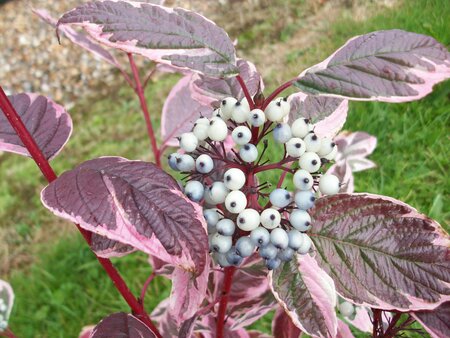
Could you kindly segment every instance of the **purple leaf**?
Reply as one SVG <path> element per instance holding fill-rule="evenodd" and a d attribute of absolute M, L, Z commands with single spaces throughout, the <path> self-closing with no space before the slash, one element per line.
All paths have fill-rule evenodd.
<path fill-rule="evenodd" d="M 0 305 L 3 304 L 0 308 L 0 316 L 4 319 L 0 321 L 0 325 L 4 320 L 5 326 L 5 327 L 0 326 L 0 332 L 7 327 L 8 320 L 14 303 L 14 294 L 13 290 L 11 286 L 8 282 L 5 281 L 0 279 Z"/>
<path fill-rule="evenodd" d="M 430 93 L 435 84 L 444 80 L 450 76 L 450 55 L 444 46 L 429 36 L 398 30 L 388 30 L 370 33 L 352 38 L 342 47 L 324 61 L 302 72 L 294 85 L 304 92 L 310 94 L 320 94 L 357 100 L 393 102 L 401 102 L 417 100 Z"/>
<path fill-rule="evenodd" d="M 208 255 L 208 262 L 200 275 L 194 278 L 190 272 L 177 268 L 176 268 L 171 276 L 172 284 L 172 288 L 170 298 L 170 310 L 172 315 L 176 320 L 179 323 L 186 320 L 195 315 L 203 301 L 205 300 L 209 274 L 210 270 L 209 257 Z"/>
<path fill-rule="evenodd" d="M 87 230 L 131 246 L 186 270 L 200 274 L 205 268 L 208 251 L 206 227 L 200 206 L 191 202 L 184 196 L 175 180 L 169 175 L 153 164 L 116 157 L 103 157 L 85 162 L 74 169 L 66 172 L 44 189 L 41 195 L 42 203 L 56 215 L 79 224 Z"/>
<path fill-rule="evenodd" d="M 339 192 L 344 193 L 354 193 L 354 178 L 352 170 L 347 160 L 341 160 L 334 164 L 327 170 L 327 174 L 332 174 L 338 177 L 341 185 Z"/>
<path fill-rule="evenodd" d="M 233 77 L 222 79 L 208 77 L 200 74 L 195 74 L 192 79 L 192 97 L 199 102 L 205 105 L 209 105 L 214 102 L 230 96 L 238 99 L 239 100 L 244 98 L 244 93 L 236 77 Z M 253 96 L 260 90 L 261 92 L 264 88 L 263 81 L 254 64 L 246 60 L 238 59 L 237 65 L 239 72 L 247 87 L 251 96 Z"/>
<path fill-rule="evenodd" d="M 246 302 L 241 302 L 237 305 L 233 306 L 229 306 L 228 313 L 232 316 L 234 320 L 234 325 L 230 328 L 235 329 L 242 328 L 250 325 L 262 317 L 267 313 L 275 308 L 276 304 L 275 300 L 271 292 L 268 291 L 258 296 L 253 300 L 249 300 Z"/>
<path fill-rule="evenodd" d="M 121 312 L 115 313 L 101 320 L 92 331 L 90 338 L 156 338 L 156 336 L 151 329 L 147 327 L 144 323 L 132 315 Z"/>
<path fill-rule="evenodd" d="M 192 337 L 195 326 L 196 321 L 198 320 L 198 316 L 196 315 L 195 315 L 183 322 L 179 331 L 178 338 L 188 338 Z"/>
<path fill-rule="evenodd" d="M 115 257 L 121 257 L 133 252 L 137 249 L 129 245 L 116 241 L 110 239 L 106 237 L 93 233 L 91 237 L 91 242 L 90 244 L 91 248 L 95 253 L 98 256 L 106 258 Z"/>
<path fill-rule="evenodd" d="M 295 120 L 300 117 L 309 118 L 314 125 L 314 130 L 317 135 L 321 137 L 333 137 L 341 130 L 347 118 L 348 106 L 348 102 L 349 101 L 335 98 L 307 95 L 303 93 L 296 93 L 289 96 L 289 101 L 291 105 L 291 109 L 289 115 L 289 121 L 293 122 Z"/>
<path fill-rule="evenodd" d="M 336 338 L 354 338 L 354 337 L 350 329 L 347 324 L 342 321 L 343 320 L 338 320 L 338 328 Z"/>
<path fill-rule="evenodd" d="M 159 258 L 153 256 L 149 256 L 149 263 L 152 267 L 152 270 L 155 274 L 167 277 L 167 278 L 171 278 L 172 275 L 175 269 L 176 268 L 172 265 L 159 259 Z"/>
<path fill-rule="evenodd" d="M 338 152 L 336 158 L 336 162 L 340 162 L 342 160 L 346 160 L 349 164 L 353 172 L 356 172 L 370 169 L 376 166 L 373 162 L 365 158 L 374 152 L 377 144 L 377 138 L 367 133 L 358 131 L 352 133 L 344 132 L 339 134 L 334 140 L 338 147 Z"/>
<path fill-rule="evenodd" d="M 189 74 L 182 78 L 172 89 L 165 101 L 162 112 L 161 125 L 162 150 L 166 146 L 177 146 L 178 144 L 176 137 L 185 132 L 191 131 L 196 119 L 202 116 L 211 117 L 213 110 L 210 106 L 202 104 L 192 98 L 192 92 L 190 87 L 190 83 L 193 75 Z"/>
<path fill-rule="evenodd" d="M 307 254 L 303 256 L 295 256 L 290 262 L 282 263 L 284 264 L 269 274 L 269 282 L 273 293 L 275 297 L 291 319 L 293 323 L 303 331 L 314 337 L 335 337 L 337 330 L 337 320 L 335 309 L 337 299 L 333 280 L 320 268 L 315 260 Z"/>
<path fill-rule="evenodd" d="M 83 327 L 78 337 L 79 338 L 88 338 L 90 337 L 92 332 L 95 327 L 94 325 L 91 325 Z"/>
<path fill-rule="evenodd" d="M 90 37 L 85 34 L 76 31 L 68 26 L 61 26 L 59 29 L 70 41 L 84 49 L 90 52 L 104 61 L 120 69 L 123 69 L 119 63 L 114 56 L 105 49 L 100 45 L 92 40 Z M 57 20 L 52 17 L 48 11 L 41 9 L 32 9 L 33 12 L 45 22 L 56 29 Z"/>
<path fill-rule="evenodd" d="M 197 326 L 195 331 L 202 334 L 203 338 L 216 338 L 216 328 L 217 330 L 216 321 L 217 319 L 215 314 L 209 314 L 211 315 L 204 316 L 201 321 Z M 225 324 L 224 329 L 224 337 L 229 338 L 250 338 L 250 334 L 246 330 L 242 328 L 236 329 L 237 330 L 232 329 L 234 322 L 233 317 L 228 317 Z"/>
<path fill-rule="evenodd" d="M 55 157 L 67 142 L 72 132 L 72 121 L 65 109 L 48 98 L 34 93 L 19 93 L 8 97 L 12 105 L 20 116 L 27 129 L 31 134 L 46 158 L 51 159 Z M 6 151 L 26 156 L 30 156 L 28 151 L 23 144 L 1 110 L 0 108 L 0 151 Z"/>
<path fill-rule="evenodd" d="M 414 312 L 410 313 L 417 321 L 421 323 L 428 333 L 434 338 L 438 338 L 447 337 L 450 332 L 450 325 L 449 321 L 450 315 L 450 301 L 448 301 L 443 303 L 438 307 L 432 310 L 426 310 Z"/>
<path fill-rule="evenodd" d="M 158 329 L 163 337 L 177 337 L 179 334 L 180 328 L 177 323 L 177 322 L 168 309 L 169 307 L 169 299 L 167 298 L 162 300 L 158 305 L 153 311 L 150 316 L 152 320 L 158 323 Z"/>
<path fill-rule="evenodd" d="M 290 317 L 286 313 L 286 312 L 282 307 L 278 307 L 273 318 L 272 325 L 272 331 L 274 338 L 299 338 L 301 334 L 301 330 L 296 326 L 293 323 Z"/>
<path fill-rule="evenodd" d="M 64 14 L 59 20 L 57 25 L 58 29 L 63 25 L 68 24 L 80 25 L 96 40 L 105 45 L 123 50 L 128 53 L 134 53 L 142 55 L 154 61 L 166 63 L 179 67 L 187 68 L 215 77 L 236 75 L 238 72 L 234 46 L 225 31 L 217 26 L 211 21 L 197 13 L 180 8 L 173 9 L 152 4 L 127 1 L 109 1 L 105 0 L 86 3 Z"/>
<path fill-rule="evenodd" d="M 449 239 L 438 223 L 420 214 L 413 208 L 397 200 L 384 196 L 365 194 L 339 194 L 318 199 L 311 213 L 313 224 L 311 231 L 311 238 L 315 245 L 317 252 L 316 258 L 320 266 L 333 278 L 338 293 L 343 297 L 357 304 L 389 310 L 393 309 L 402 310 L 431 309 L 450 298 L 450 283 Z"/>

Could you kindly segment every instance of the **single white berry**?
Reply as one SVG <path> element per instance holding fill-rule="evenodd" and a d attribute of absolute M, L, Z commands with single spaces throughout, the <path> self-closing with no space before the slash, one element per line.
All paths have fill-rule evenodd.
<path fill-rule="evenodd" d="M 280 102 L 280 105 L 283 113 L 283 117 L 288 115 L 290 111 L 290 103 L 288 101 L 287 97 L 283 98 L 279 98 L 276 100 Z"/>
<path fill-rule="evenodd" d="M 265 259 L 273 259 L 277 256 L 278 252 L 278 248 L 274 246 L 270 241 L 268 244 L 264 246 L 259 249 L 260 256 Z"/>
<path fill-rule="evenodd" d="M 293 177 L 293 181 L 294 185 L 297 189 L 306 191 L 307 190 L 311 190 L 312 186 L 313 186 L 314 180 L 311 174 L 307 171 L 303 169 L 298 169 L 295 173 Z"/>
<path fill-rule="evenodd" d="M 198 144 L 198 139 L 193 132 L 190 132 L 186 133 L 182 133 L 179 139 L 180 144 L 180 148 L 187 152 L 192 152 L 197 148 Z"/>
<path fill-rule="evenodd" d="M 334 146 L 331 152 L 328 154 L 322 157 L 324 158 L 329 161 L 330 161 L 334 160 L 338 152 L 338 147 L 336 146 Z"/>
<path fill-rule="evenodd" d="M 245 126 L 239 126 L 234 129 L 232 133 L 232 137 L 234 142 L 239 145 L 244 145 L 251 141 L 252 134 L 249 128 Z"/>
<path fill-rule="evenodd" d="M 239 155 L 241 159 L 245 162 L 249 163 L 253 162 L 257 159 L 258 155 L 258 151 L 255 145 L 251 144 L 252 143 L 248 143 L 241 147 L 241 149 L 239 151 Z"/>
<path fill-rule="evenodd" d="M 244 185 L 246 181 L 246 177 L 243 171 L 237 168 L 231 168 L 224 173 L 224 183 L 227 188 L 231 190 L 237 190 L 241 189 Z"/>
<path fill-rule="evenodd" d="M 306 254 L 309 252 L 312 245 L 312 242 L 310 238 L 307 234 L 303 233 L 301 233 L 301 234 L 303 238 L 300 248 L 296 251 L 301 254 Z"/>
<path fill-rule="evenodd" d="M 261 223 L 265 228 L 269 229 L 273 229 L 279 226 L 281 220 L 281 216 L 277 209 L 270 208 L 266 208 L 261 214 Z"/>
<path fill-rule="evenodd" d="M 288 247 L 284 249 L 283 249 L 278 252 L 277 258 L 279 258 L 282 262 L 286 262 L 291 261 L 295 253 L 295 251 L 289 247 Z"/>
<path fill-rule="evenodd" d="M 232 114 L 231 119 L 237 123 L 241 123 L 246 122 L 249 116 L 250 111 L 248 103 L 247 104 L 243 104 L 239 101 L 237 102 L 236 102 L 232 111 Z"/>
<path fill-rule="evenodd" d="M 200 201 L 203 197 L 204 193 L 204 187 L 202 183 L 198 181 L 193 180 L 188 182 L 185 187 L 185 195 L 191 200 L 196 202 Z"/>
<path fill-rule="evenodd" d="M 277 248 L 280 249 L 284 249 L 288 247 L 289 242 L 289 238 L 287 233 L 284 229 L 280 228 L 276 228 L 271 231 L 270 236 L 270 240 L 273 245 Z"/>
<path fill-rule="evenodd" d="M 320 149 L 317 152 L 317 154 L 322 157 L 327 155 L 330 154 L 336 145 L 330 138 L 326 137 L 324 137 L 323 139 L 322 137 Z"/>
<path fill-rule="evenodd" d="M 250 237 L 253 242 L 255 246 L 262 247 L 266 245 L 270 242 L 270 234 L 266 228 L 260 226 L 251 231 Z"/>
<path fill-rule="evenodd" d="M 209 121 L 208 120 L 208 124 L 198 123 L 195 124 L 192 133 L 196 136 L 199 141 L 201 141 L 205 140 L 208 136 L 209 125 Z"/>
<path fill-rule="evenodd" d="M 230 236 L 224 236 L 217 233 L 211 237 L 210 244 L 210 250 L 216 252 L 223 253 L 227 253 L 225 252 L 229 251 L 232 246 L 232 237 Z"/>
<path fill-rule="evenodd" d="M 212 159 L 209 155 L 205 154 L 201 154 L 196 160 L 196 170 L 200 173 L 204 174 L 208 173 L 212 171 L 214 167 L 214 164 Z"/>
<path fill-rule="evenodd" d="M 231 236 L 234 234 L 235 230 L 235 226 L 234 222 L 230 219 L 222 219 L 217 222 L 216 227 L 217 233 L 219 233 L 221 235 L 227 236 Z"/>
<path fill-rule="evenodd" d="M 321 166 L 321 162 L 320 158 L 316 153 L 312 152 L 306 152 L 300 157 L 299 162 L 300 168 L 305 170 L 311 173 L 317 172 L 320 168 Z"/>
<path fill-rule="evenodd" d="M 287 142 L 292 138 L 292 134 L 290 126 L 286 123 L 278 123 L 274 129 L 273 130 L 273 137 L 275 141 L 279 143 L 283 143 L 283 144 Z"/>
<path fill-rule="evenodd" d="M 300 231 L 304 232 L 310 229 L 311 227 L 311 218 L 308 212 L 304 210 L 298 209 L 293 209 L 289 216 L 289 221 L 292 226 L 296 229 Z"/>
<path fill-rule="evenodd" d="M 244 210 L 247 204 L 247 199 L 245 195 L 242 191 L 237 190 L 235 191 L 231 191 L 227 196 L 225 200 L 225 206 L 227 210 L 231 213 L 235 213 L 235 214 L 239 213 Z"/>
<path fill-rule="evenodd" d="M 226 197 L 229 193 L 229 189 L 227 187 L 224 183 L 220 181 L 216 181 L 210 186 L 209 191 L 210 198 L 213 202 L 215 204 L 220 204 L 224 203 Z"/>
<path fill-rule="evenodd" d="M 221 102 L 220 110 L 221 116 L 224 120 L 227 120 L 231 118 L 234 107 L 237 101 L 235 98 L 232 97 L 228 97 L 224 99 Z"/>
<path fill-rule="evenodd" d="M 272 205 L 279 208 L 283 208 L 290 204 L 290 203 L 292 199 L 291 195 L 287 190 L 279 188 L 277 188 L 270 193 L 269 198 L 270 201 Z"/>
<path fill-rule="evenodd" d="M 306 150 L 305 142 L 301 139 L 295 137 L 290 139 L 290 140 L 286 142 L 286 151 L 288 155 L 295 158 L 299 158 Z"/>
<path fill-rule="evenodd" d="M 176 165 L 178 169 L 179 170 L 183 172 L 188 172 L 192 171 L 195 167 L 195 161 L 193 157 L 187 154 L 181 154 L 176 160 Z"/>
<path fill-rule="evenodd" d="M 292 123 L 291 128 L 292 133 L 294 137 L 303 138 L 312 130 L 312 127 L 305 118 L 298 118 Z"/>
<path fill-rule="evenodd" d="M 261 126 L 265 123 L 266 119 L 266 117 L 263 111 L 259 109 L 253 109 L 249 114 L 248 121 L 246 121 L 252 125 L 252 126 L 257 127 Z"/>
<path fill-rule="evenodd" d="M 251 237 L 245 237 L 245 236 L 239 238 L 236 243 L 235 248 L 237 254 L 242 257 L 247 257 L 251 255 L 254 251 L 255 249 L 255 245 L 251 239 L 249 238 Z"/>
<path fill-rule="evenodd" d="M 219 210 L 215 208 L 211 209 L 206 209 L 203 211 L 203 215 L 205 219 L 208 226 L 215 226 L 222 217 L 222 215 L 218 212 Z"/>
<path fill-rule="evenodd" d="M 198 118 L 195 122 L 194 125 L 199 125 L 199 124 L 207 126 L 209 126 L 209 122 L 210 122 L 208 118 L 204 117 L 202 117 Z"/>
<path fill-rule="evenodd" d="M 354 312 L 354 306 L 352 303 L 345 301 L 344 301 L 338 305 L 339 310 L 341 314 L 345 317 L 351 317 Z"/>
<path fill-rule="evenodd" d="M 309 152 L 317 152 L 320 150 L 321 144 L 321 139 L 314 133 L 308 133 L 304 139 L 306 147 L 306 151 Z"/>
<path fill-rule="evenodd" d="M 304 241 L 304 237 L 302 233 L 295 229 L 293 229 L 289 231 L 288 236 L 288 246 L 292 249 L 296 251 L 300 249 L 302 246 Z"/>
<path fill-rule="evenodd" d="M 315 202 L 315 197 L 313 192 L 311 191 L 299 191 L 294 195 L 295 202 L 298 208 L 302 210 L 307 210 L 313 207 Z"/>
<path fill-rule="evenodd" d="M 181 155 L 177 153 L 173 153 L 168 156 L 168 163 L 171 169 L 178 171 L 179 170 L 177 166 L 177 160 Z"/>
<path fill-rule="evenodd" d="M 285 117 L 283 109 L 279 100 L 275 100 L 271 102 L 270 102 L 264 111 L 265 117 L 266 115 L 267 120 L 274 122 L 278 122 L 282 120 Z"/>
<path fill-rule="evenodd" d="M 211 119 L 210 125 L 208 129 L 208 136 L 211 140 L 216 141 L 224 141 L 226 138 L 228 134 L 228 128 L 225 122 L 225 121 L 220 118 L 215 118 Z"/>
<path fill-rule="evenodd" d="M 260 222 L 260 216 L 258 212 L 254 209 L 248 208 L 250 209 L 246 209 L 239 213 L 239 214 L 236 221 L 238 228 L 239 228 L 244 231 L 251 231 L 255 229 L 259 226 Z"/>
<path fill-rule="evenodd" d="M 321 175 L 319 182 L 319 189 L 322 194 L 327 195 L 333 195 L 338 193 L 340 189 L 340 185 L 339 178 L 334 175 L 330 174 L 326 174 L 322 176 Z"/>

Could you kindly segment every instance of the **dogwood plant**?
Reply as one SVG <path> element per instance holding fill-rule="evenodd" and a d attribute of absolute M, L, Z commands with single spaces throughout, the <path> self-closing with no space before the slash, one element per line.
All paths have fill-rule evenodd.
<path fill-rule="evenodd" d="M 450 58 L 446 48 L 430 37 L 400 30 L 378 31 L 353 38 L 323 62 L 305 70 L 270 93 L 265 93 L 263 80 L 251 62 L 237 58 L 234 44 L 220 27 L 199 14 L 185 9 L 164 7 L 161 2 L 115 1 L 105 0 L 86 3 L 64 14 L 56 21 L 44 10 L 35 10 L 36 14 L 55 27 L 59 38 L 63 36 L 118 68 L 139 99 L 146 124 L 155 164 L 118 157 L 101 157 L 87 161 L 57 177 L 48 162 L 60 152 L 72 132 L 71 118 L 64 108 L 46 97 L 31 92 L 7 96 L 0 90 L 0 149 L 32 157 L 50 184 L 41 193 L 42 204 L 56 215 L 76 224 L 121 295 L 131 307 L 131 314 L 117 313 L 108 316 L 92 329 L 83 330 L 82 337 L 266 337 L 263 333 L 245 328 L 274 309 L 273 335 L 277 337 L 297 337 L 303 333 L 316 337 L 352 337 L 348 324 L 377 337 L 392 337 L 418 320 L 434 338 L 446 335 L 450 301 L 449 238 L 440 225 L 404 203 L 385 196 L 353 193 L 353 172 L 370 168 L 375 165 L 365 158 L 376 147 L 376 138 L 362 132 L 337 134 L 345 124 L 349 100 L 399 102 L 417 100 L 430 93 L 435 84 L 450 76 Z M 176 72 L 183 75 L 164 102 L 159 145 L 143 91 L 154 72 Z M 153 273 L 143 283 L 141 296 L 134 296 L 108 258 L 130 254 L 137 249 L 148 254 Z M 167 276 L 172 282 L 172 293 L 149 314 L 144 305 L 146 290 L 155 275 Z M 154 61 L 155 67 L 143 80 L 134 60 L 135 54 Z M 131 70 L 130 76 L 109 49 L 127 53 Z M 275 187 L 264 180 L 267 171 L 276 171 L 280 176 Z M 292 87 L 299 91 L 284 97 L 283 92 Z M 179 171 L 179 182 L 170 175 Z"/>

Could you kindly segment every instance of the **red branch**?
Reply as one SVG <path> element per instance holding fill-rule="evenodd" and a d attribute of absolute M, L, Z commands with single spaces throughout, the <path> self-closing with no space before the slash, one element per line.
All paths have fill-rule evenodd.
<path fill-rule="evenodd" d="M 0 107 L 13 128 L 38 166 L 42 173 L 49 183 L 55 180 L 57 176 L 30 133 L 26 128 L 20 117 L 8 99 L 1 86 L 0 87 Z M 138 301 L 131 292 L 127 285 L 109 259 L 96 256 L 97 259 L 107 273 L 117 289 L 133 311 L 150 329 L 154 331 L 157 336 L 162 338 L 157 329 L 151 321 L 150 318 Z M 83 229 L 77 224 L 76 225 L 88 244 L 90 244 L 91 238 L 91 233 Z"/>
<path fill-rule="evenodd" d="M 240 75 L 237 75 L 236 78 L 240 85 L 242 89 L 247 100 L 251 110 L 255 109 L 254 108 L 254 103 L 252 98 L 244 81 Z"/>
<path fill-rule="evenodd" d="M 297 79 L 293 79 L 283 84 L 272 92 L 269 96 L 264 102 L 261 108 L 261 110 L 263 110 L 267 107 L 269 103 L 275 99 L 279 94 L 291 86 Z"/>
<path fill-rule="evenodd" d="M 220 300 L 217 318 L 216 329 L 216 338 L 224 338 L 224 331 L 225 323 L 226 309 L 228 302 L 228 298 L 229 294 L 232 284 L 232 280 L 234 273 L 236 269 L 235 267 L 226 267 L 225 270 L 223 285 L 221 300 Z"/>
<path fill-rule="evenodd" d="M 149 136 L 154 156 L 157 167 L 161 167 L 161 158 L 160 149 L 158 148 L 153 127 L 151 120 L 150 115 L 146 101 L 144 91 L 144 87 L 142 86 L 137 67 L 134 61 L 133 55 L 131 53 L 127 53 L 135 82 L 135 91 L 139 98 L 140 104 L 144 117 L 147 129 L 148 136 Z"/>

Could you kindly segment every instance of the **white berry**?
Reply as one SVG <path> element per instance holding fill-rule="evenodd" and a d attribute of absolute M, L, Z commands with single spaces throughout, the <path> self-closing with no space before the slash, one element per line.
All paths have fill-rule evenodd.
<path fill-rule="evenodd" d="M 274 100 L 275 101 L 270 102 L 264 111 L 265 117 L 266 115 L 267 120 L 274 122 L 277 122 L 282 120 L 285 115 L 283 109 L 279 100 L 278 101 Z"/>
<path fill-rule="evenodd" d="M 266 119 L 266 117 L 263 111 L 259 109 L 253 109 L 249 114 L 248 121 L 252 126 L 257 127 L 261 126 L 265 123 Z"/>
<path fill-rule="evenodd" d="M 287 206 L 291 201 L 292 199 L 290 194 L 287 190 L 279 188 L 277 188 L 270 193 L 269 198 L 270 201 L 272 205 L 279 208 L 283 208 Z"/>
<path fill-rule="evenodd" d="M 224 236 L 217 233 L 211 237 L 210 244 L 210 249 L 215 252 L 224 253 L 225 253 L 231 249 L 232 245 L 232 237 L 230 236 Z"/>
<path fill-rule="evenodd" d="M 287 233 L 284 229 L 280 228 L 276 228 L 271 231 L 270 236 L 270 240 L 273 245 L 279 249 L 284 249 L 288 247 L 289 242 L 289 238 Z"/>
<path fill-rule="evenodd" d="M 254 251 L 255 250 L 255 246 L 251 239 L 248 237 L 240 237 L 237 241 L 235 246 L 236 248 L 236 252 L 239 256 L 243 257 L 247 257 L 251 255 Z"/>
<path fill-rule="evenodd" d="M 312 128 L 310 124 L 308 123 L 306 119 L 302 118 L 298 118 L 292 123 L 291 127 L 292 133 L 294 137 L 304 138 L 310 131 Z"/>
<path fill-rule="evenodd" d="M 224 173 L 224 183 L 227 188 L 231 190 L 237 190 L 241 189 L 244 185 L 246 181 L 246 177 L 243 171 L 237 168 L 231 168 Z"/>
<path fill-rule="evenodd" d="M 216 224 L 216 228 L 217 232 L 218 233 L 225 236 L 231 236 L 233 235 L 235 230 L 235 226 L 234 222 L 230 219 L 222 219 Z"/>
<path fill-rule="evenodd" d="M 327 155 L 331 153 L 336 146 L 336 145 L 330 138 L 326 137 L 321 139 L 321 144 L 320 148 L 317 152 L 318 155 L 322 157 Z"/>
<path fill-rule="evenodd" d="M 309 252 L 312 245 L 312 242 L 309 236 L 304 233 L 301 233 L 303 240 L 301 245 L 297 252 L 301 254 L 306 254 Z"/>
<path fill-rule="evenodd" d="M 225 200 L 225 199 L 229 192 L 229 190 L 226 185 L 222 182 L 220 181 L 216 181 L 210 186 L 209 191 L 210 198 L 214 203 L 215 204 L 222 204 Z"/>
<path fill-rule="evenodd" d="M 333 195 L 338 193 L 340 189 L 340 185 L 339 178 L 334 175 L 330 174 L 326 174 L 322 176 L 321 175 L 319 182 L 319 189 L 322 194 L 327 195 Z"/>
<path fill-rule="evenodd" d="M 190 181 L 186 184 L 185 189 L 185 193 L 187 197 L 191 200 L 196 202 L 200 201 L 203 197 L 204 193 L 204 187 L 202 183 L 198 181 Z"/>
<path fill-rule="evenodd" d="M 195 167 L 195 161 L 193 157 L 187 154 L 181 154 L 176 160 L 177 169 L 183 172 L 187 172 L 192 171 Z"/>
<path fill-rule="evenodd" d="M 295 173 L 293 177 L 293 182 L 296 188 L 300 190 L 305 190 L 303 191 L 309 190 L 313 187 L 314 180 L 311 174 L 307 171 L 303 169 L 298 169 Z"/>
<path fill-rule="evenodd" d="M 211 140 L 216 141 L 224 141 L 226 138 L 228 134 L 228 128 L 225 122 L 225 121 L 220 118 L 215 118 L 211 119 L 210 125 L 208 129 L 208 136 Z"/>
<path fill-rule="evenodd" d="M 306 147 L 305 143 L 302 139 L 294 137 L 295 138 L 292 138 L 286 142 L 286 151 L 288 155 L 295 158 L 299 158 L 306 151 Z"/>
<path fill-rule="evenodd" d="M 321 141 L 317 135 L 313 133 L 308 133 L 304 139 L 306 147 L 306 151 L 311 152 L 318 152 L 321 146 Z"/>
<path fill-rule="evenodd" d="M 315 198 L 314 193 L 310 191 L 299 191 L 294 195 L 295 202 L 298 208 L 302 210 L 307 210 L 313 207 L 314 206 Z"/>
<path fill-rule="evenodd" d="M 345 317 L 350 317 L 354 312 L 354 306 L 352 303 L 345 301 L 341 303 L 338 306 L 340 313 Z"/>
<path fill-rule="evenodd" d="M 279 226 L 281 219 L 281 215 L 276 209 L 270 208 L 264 210 L 261 214 L 261 223 L 265 228 L 269 229 L 273 229 Z"/>
<path fill-rule="evenodd" d="M 196 170 L 200 173 L 204 174 L 208 173 L 212 171 L 214 167 L 214 164 L 212 159 L 209 155 L 205 154 L 201 154 L 196 160 Z"/>
<path fill-rule="evenodd" d="M 191 132 L 187 132 L 189 133 L 185 133 L 181 134 L 179 141 L 180 143 L 180 148 L 187 152 L 191 152 L 195 150 L 197 148 L 198 144 L 198 140 L 196 136 Z"/>
<path fill-rule="evenodd" d="M 287 142 L 292 138 L 292 134 L 291 129 L 289 125 L 285 123 L 278 123 L 274 129 L 273 130 L 273 137 L 275 141 L 279 143 L 283 143 L 283 144 Z"/>
<path fill-rule="evenodd" d="M 231 97 L 224 98 L 221 102 L 220 110 L 221 116 L 224 120 L 227 120 L 231 118 L 234 107 L 237 101 L 235 98 Z"/>
<path fill-rule="evenodd" d="M 305 152 L 300 158 L 299 160 L 299 164 L 301 168 L 311 173 L 317 172 L 320 168 L 321 166 L 321 162 L 320 158 L 316 153 L 312 152 Z"/>
<path fill-rule="evenodd" d="M 239 228 L 244 231 L 251 231 L 258 227 L 260 223 L 260 216 L 258 212 L 254 209 L 248 208 L 250 209 L 246 209 L 239 213 L 239 214 L 236 221 L 238 228 Z"/>
<path fill-rule="evenodd" d="M 311 218 L 309 214 L 309 213 L 304 210 L 298 209 L 293 209 L 289 216 L 289 221 L 292 226 L 296 229 L 303 232 L 309 230 L 311 227 Z"/>
<path fill-rule="evenodd" d="M 253 242 L 255 246 L 262 247 L 266 245 L 270 242 L 270 234 L 266 228 L 260 226 L 251 231 L 250 237 Z"/>
<path fill-rule="evenodd" d="M 208 122 L 207 120 L 208 124 L 198 123 L 195 124 L 193 129 L 193 133 L 197 138 L 197 139 L 201 141 L 205 140 L 208 136 L 209 124 L 209 120 Z"/>
<path fill-rule="evenodd" d="M 258 155 L 258 151 L 254 144 L 247 143 L 240 149 L 239 154 L 240 158 L 245 162 L 249 163 L 253 162 L 257 159 Z"/>
<path fill-rule="evenodd" d="M 231 118 L 237 123 L 242 123 L 247 121 L 250 111 L 248 104 L 243 104 L 239 101 L 237 102 L 236 102 L 232 111 L 232 115 Z"/>
<path fill-rule="evenodd" d="M 233 130 L 232 135 L 233 140 L 236 144 L 240 145 L 244 145 L 249 142 L 250 142 L 252 135 L 252 134 L 249 128 L 245 126 L 238 126 Z"/>
<path fill-rule="evenodd" d="M 234 191 L 231 191 L 227 196 L 225 200 L 225 206 L 227 210 L 231 213 L 239 213 L 244 210 L 247 204 L 247 199 L 244 193 L 238 190 Z"/>

